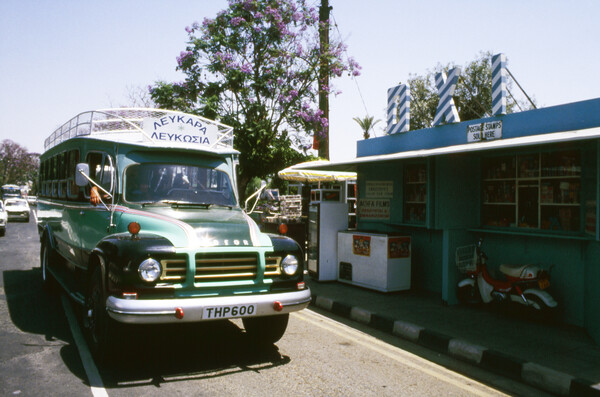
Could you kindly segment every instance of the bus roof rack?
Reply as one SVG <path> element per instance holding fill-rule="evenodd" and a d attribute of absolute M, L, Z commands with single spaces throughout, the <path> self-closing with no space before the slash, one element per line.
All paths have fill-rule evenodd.
<path fill-rule="evenodd" d="M 202 117 L 177 111 L 148 108 L 115 108 L 82 112 L 65 123 L 51 134 L 45 141 L 44 146 L 47 150 L 69 139 L 82 136 L 92 136 L 132 143 L 143 144 L 150 146 L 182 146 L 172 143 L 158 142 L 149 130 L 144 128 L 144 119 L 160 120 L 171 116 L 171 118 L 177 117 L 183 121 L 186 116 L 189 123 L 192 118 L 203 126 L 208 126 L 215 131 L 215 139 L 207 146 L 203 146 L 203 149 L 215 150 L 222 149 L 233 149 L 233 127 Z"/>

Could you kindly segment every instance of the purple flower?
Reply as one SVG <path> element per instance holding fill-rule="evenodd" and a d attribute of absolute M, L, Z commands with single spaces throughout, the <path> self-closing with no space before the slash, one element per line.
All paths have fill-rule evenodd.
<path fill-rule="evenodd" d="M 237 26 L 246 21 L 243 17 L 235 17 L 231 19 L 231 23 L 233 26 Z"/>
<path fill-rule="evenodd" d="M 240 67 L 240 71 L 248 75 L 252 73 L 252 66 L 250 64 L 246 63 L 245 63 Z"/>
<path fill-rule="evenodd" d="M 193 55 L 194 54 L 190 51 L 181 51 L 180 54 L 180 56 L 176 58 L 177 60 L 177 62 L 180 67 L 182 66 L 184 61 L 189 57 Z"/>
<path fill-rule="evenodd" d="M 193 32 L 193 29 L 188 26 L 187 27 L 186 25 L 185 30 L 188 34 Z"/>

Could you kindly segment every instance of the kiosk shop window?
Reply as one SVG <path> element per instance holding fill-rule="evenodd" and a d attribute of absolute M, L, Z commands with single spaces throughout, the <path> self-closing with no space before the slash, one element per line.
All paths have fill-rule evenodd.
<path fill-rule="evenodd" d="M 406 165 L 404 169 L 404 221 L 408 223 L 414 223 L 423 224 L 426 222 L 427 194 L 427 164 L 414 164 Z"/>
<path fill-rule="evenodd" d="M 486 226 L 532 228 L 546 230 L 581 231 L 581 153 L 577 150 L 567 150 L 485 158 L 483 162 L 482 222 Z"/>

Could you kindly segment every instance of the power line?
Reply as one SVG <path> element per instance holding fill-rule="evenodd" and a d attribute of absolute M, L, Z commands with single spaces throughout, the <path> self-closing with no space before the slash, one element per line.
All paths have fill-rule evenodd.
<path fill-rule="evenodd" d="M 517 85 L 521 91 L 526 97 L 529 101 L 535 110 L 536 109 L 537 109 L 536 105 L 534 103 L 527 94 L 515 78 L 507 67 L 505 68 L 513 80 Z M 512 97 L 512 94 L 511 95 Z M 513 98 L 514 100 L 514 97 Z"/>
<path fill-rule="evenodd" d="M 362 103 L 364 108 L 367 115 L 368 117 L 369 113 L 366 104 L 356 77 L 351 73 L 350 75 L 353 81 L 354 81 Z M 331 18 L 332 18 L 339 37 L 340 42 L 342 42 L 342 36 L 338 25 L 334 15 L 333 16 L 333 12 L 331 12 Z M 344 52 L 348 61 L 349 61 L 349 57 L 350 58 L 348 54 L 347 49 L 344 48 Z"/>

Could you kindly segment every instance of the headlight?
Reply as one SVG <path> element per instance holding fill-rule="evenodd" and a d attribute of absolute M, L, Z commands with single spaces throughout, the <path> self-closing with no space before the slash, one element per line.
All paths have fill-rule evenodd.
<path fill-rule="evenodd" d="M 282 260 L 281 265 L 282 271 L 287 275 L 291 276 L 291 275 L 295 274 L 298 268 L 298 263 L 299 265 L 298 259 L 293 255 L 288 255 Z"/>
<path fill-rule="evenodd" d="M 153 282 L 157 280 L 160 276 L 162 272 L 162 267 L 160 263 L 152 258 L 148 258 L 141 262 L 139 266 L 138 271 L 140 278 L 144 281 L 149 282 Z"/>

